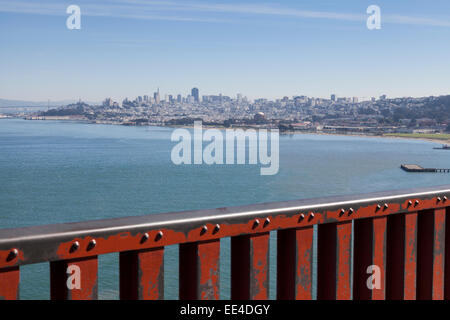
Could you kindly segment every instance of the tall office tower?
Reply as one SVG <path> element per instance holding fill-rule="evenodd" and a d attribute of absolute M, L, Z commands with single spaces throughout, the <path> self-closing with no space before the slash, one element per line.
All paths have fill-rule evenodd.
<path fill-rule="evenodd" d="M 171 104 L 174 102 L 173 97 L 173 95 L 169 95 L 168 97 L 170 105 Z"/>
<path fill-rule="evenodd" d="M 178 94 L 177 97 L 177 102 L 180 103 L 182 102 L 182 98 L 181 94 Z"/>
<path fill-rule="evenodd" d="M 144 97 L 144 102 L 148 102 L 149 100 L 149 99 L 148 95 L 144 95 L 143 99 Z"/>
<path fill-rule="evenodd" d="M 103 106 L 107 107 L 111 107 L 112 105 L 112 99 L 110 98 L 106 98 L 103 103 Z"/>
<path fill-rule="evenodd" d="M 387 96 L 385 95 L 381 95 L 380 98 L 380 100 L 386 100 Z"/>
<path fill-rule="evenodd" d="M 354 104 L 358 103 L 358 97 L 353 97 L 353 103 L 356 103 Z"/>
<path fill-rule="evenodd" d="M 242 94 L 238 93 L 237 96 L 237 102 L 241 102 L 242 100 Z"/>
<path fill-rule="evenodd" d="M 197 102 L 199 102 L 199 90 L 198 88 L 193 88 L 191 91 L 191 95 L 194 97 L 194 101 Z"/>
<path fill-rule="evenodd" d="M 334 94 L 331 95 L 331 100 L 335 102 L 336 100 L 336 95 Z"/>
<path fill-rule="evenodd" d="M 156 104 L 159 104 L 160 102 L 160 96 L 159 89 L 158 87 L 158 91 L 154 93 L 154 99 Z"/>

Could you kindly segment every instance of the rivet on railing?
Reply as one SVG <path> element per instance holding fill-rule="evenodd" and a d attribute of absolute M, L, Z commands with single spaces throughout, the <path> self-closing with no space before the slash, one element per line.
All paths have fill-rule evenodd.
<path fill-rule="evenodd" d="M 341 209 L 340 212 L 340 216 L 343 216 L 345 213 L 345 209 Z"/>
<path fill-rule="evenodd" d="M 213 230 L 213 234 L 215 234 L 220 231 L 220 225 L 218 224 L 216 224 Z"/>
<path fill-rule="evenodd" d="M 96 245 L 97 244 L 95 239 L 92 239 L 89 243 L 87 247 L 87 249 L 88 251 L 94 249 Z"/>
<path fill-rule="evenodd" d="M 386 202 L 384 205 L 384 210 L 388 209 L 389 207 L 389 206 Z"/>
<path fill-rule="evenodd" d="M 441 197 L 437 197 L 437 201 L 438 203 L 441 202 L 442 198 L 441 200 Z"/>
<path fill-rule="evenodd" d="M 352 215 L 354 213 L 354 209 L 352 208 L 350 208 L 349 211 L 349 215 Z"/>
<path fill-rule="evenodd" d="M 162 239 L 163 235 L 164 235 L 162 231 L 160 231 L 156 234 L 155 239 L 155 241 L 158 241 Z"/>
<path fill-rule="evenodd" d="M 305 219 L 305 215 L 304 214 L 300 214 L 298 221 L 299 223 Z"/>
<path fill-rule="evenodd" d="M 444 196 L 443 199 L 444 203 L 445 202 L 448 200 L 447 196 Z"/>
<path fill-rule="evenodd" d="M 253 224 L 253 229 L 254 229 L 259 226 L 260 222 L 258 219 L 255 219 L 255 220 Z"/>
<path fill-rule="evenodd" d="M 204 225 L 201 230 L 200 234 L 203 235 L 208 231 L 208 229 L 206 225 Z"/>
<path fill-rule="evenodd" d="M 17 257 L 19 252 L 18 251 L 18 250 L 14 248 L 15 249 L 12 249 L 9 253 L 7 257 L 7 260 L 8 262 L 13 260 Z"/>
<path fill-rule="evenodd" d="M 148 241 L 149 237 L 149 235 L 150 234 L 146 233 L 142 236 L 141 240 L 141 244 L 142 244 Z"/>
<path fill-rule="evenodd" d="M 413 204 L 411 200 L 409 201 L 408 202 L 408 207 L 412 206 Z"/>
<path fill-rule="evenodd" d="M 264 223 L 264 227 L 265 227 L 270 224 L 271 221 L 270 218 L 266 218 Z"/>
<path fill-rule="evenodd" d="M 315 215 L 312 211 L 309 216 L 309 221 L 313 220 L 315 216 Z"/>
<path fill-rule="evenodd" d="M 376 210 L 377 213 L 380 209 L 381 211 L 381 205 L 378 204 L 376 207 L 375 211 Z"/>
<path fill-rule="evenodd" d="M 72 253 L 78 250 L 80 246 L 80 245 L 78 241 L 75 241 L 70 248 L 69 252 Z"/>
<path fill-rule="evenodd" d="M 420 204 L 419 200 L 416 200 L 415 202 L 415 206 L 418 206 Z"/>

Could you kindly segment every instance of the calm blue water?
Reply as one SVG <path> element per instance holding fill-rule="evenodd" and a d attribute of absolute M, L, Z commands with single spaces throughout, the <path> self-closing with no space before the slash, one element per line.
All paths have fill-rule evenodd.
<path fill-rule="evenodd" d="M 276 176 L 260 176 L 259 166 L 240 165 L 228 166 L 174 166 L 169 157 L 174 144 L 169 140 L 173 129 L 152 127 L 131 127 L 50 121 L 32 121 L 6 119 L 0 121 L 0 228 L 7 228 L 177 211 L 346 194 L 450 184 L 450 174 L 410 174 L 399 169 L 400 163 L 416 163 L 426 167 L 450 167 L 450 152 L 431 149 L 437 144 L 412 140 L 314 135 L 292 135 L 280 137 L 280 170 Z M 21 299 L 49 299 L 49 272 L 48 263 L 22 267 Z M 100 256 L 99 285 L 99 298 L 114 299 L 118 298 L 118 254 Z M 166 282 L 166 298 L 177 299 L 178 246 L 167 247 L 165 264 Z M 221 293 L 223 298 L 229 298 L 229 239 L 223 239 L 221 262 Z M 275 297 L 275 263 L 271 264 L 271 298 Z M 276 238 L 273 234 L 271 244 L 271 256 L 275 254 Z"/>

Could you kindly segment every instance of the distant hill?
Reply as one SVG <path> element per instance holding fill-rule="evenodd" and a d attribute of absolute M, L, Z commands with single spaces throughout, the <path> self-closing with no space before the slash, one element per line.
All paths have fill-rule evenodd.
<path fill-rule="evenodd" d="M 55 107 L 59 107 L 78 102 L 75 100 L 51 101 L 50 102 L 46 101 L 34 101 L 14 100 L 0 99 L 0 107 L 12 107 L 10 108 L 19 107 L 48 107 L 46 106 Z M 94 102 L 86 102 L 89 104 L 98 104 L 100 103 Z"/>

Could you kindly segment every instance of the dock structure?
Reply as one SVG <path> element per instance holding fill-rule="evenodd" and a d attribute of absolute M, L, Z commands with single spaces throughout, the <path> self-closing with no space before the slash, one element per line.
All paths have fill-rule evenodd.
<path fill-rule="evenodd" d="M 429 168 L 424 168 L 418 165 L 414 164 L 402 164 L 401 167 L 404 171 L 411 172 L 433 173 L 450 173 L 450 169 Z"/>

